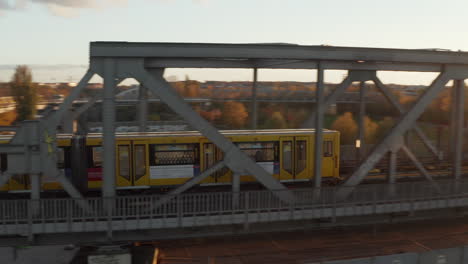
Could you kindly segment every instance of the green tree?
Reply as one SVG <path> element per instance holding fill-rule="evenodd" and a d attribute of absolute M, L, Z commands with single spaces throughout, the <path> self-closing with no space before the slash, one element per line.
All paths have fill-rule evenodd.
<path fill-rule="evenodd" d="M 32 82 L 32 75 L 31 71 L 28 66 L 24 65 L 18 65 L 10 83 L 11 92 L 13 96 L 16 103 L 17 121 L 27 120 L 31 120 L 35 118 L 37 98 L 36 87 Z"/>

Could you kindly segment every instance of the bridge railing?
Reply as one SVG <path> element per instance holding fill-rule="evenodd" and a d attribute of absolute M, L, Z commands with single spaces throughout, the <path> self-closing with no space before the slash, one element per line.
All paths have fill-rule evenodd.
<path fill-rule="evenodd" d="M 118 222 L 125 223 L 129 221 L 151 220 L 156 219 L 163 221 L 170 219 L 180 222 L 175 226 L 182 226 L 183 218 L 196 217 L 209 217 L 255 213 L 288 212 L 317 209 L 373 205 L 455 198 L 468 197 L 468 180 L 456 182 L 447 180 L 437 182 L 437 188 L 431 182 L 411 182 L 394 184 L 394 186 L 386 185 L 363 185 L 356 187 L 346 199 L 339 200 L 336 195 L 340 187 L 326 187 L 319 189 L 312 188 L 294 189 L 295 201 L 289 204 L 278 199 L 274 192 L 266 190 L 243 191 L 239 193 L 223 192 L 188 193 L 172 196 L 169 201 L 160 204 L 162 195 L 138 195 L 117 197 L 112 199 L 94 198 L 87 198 L 83 200 L 88 206 L 89 210 L 85 210 L 80 207 L 76 200 L 67 198 L 32 200 L 0 200 L 0 235 L 28 233 L 32 225 L 39 226 L 44 233 L 59 232 L 63 229 L 55 229 L 49 230 L 45 226 L 50 224 L 70 226 L 67 230 L 96 231 L 92 228 L 74 229 L 70 225 L 77 224 L 93 223 Z M 106 210 L 110 204 L 111 210 Z"/>

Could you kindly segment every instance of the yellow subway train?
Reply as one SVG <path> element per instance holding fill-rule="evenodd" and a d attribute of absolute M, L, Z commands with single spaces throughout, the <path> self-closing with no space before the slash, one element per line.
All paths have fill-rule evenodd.
<path fill-rule="evenodd" d="M 223 152 L 200 133 L 188 131 L 186 132 L 160 132 L 116 134 L 116 184 L 118 189 L 171 188 L 183 183 L 207 169 L 223 158 Z M 314 139 L 315 131 L 311 129 L 284 129 L 280 130 L 233 130 L 221 131 L 222 134 L 233 142 L 259 165 L 281 182 L 293 182 L 308 181 L 313 179 L 314 154 Z M 57 152 L 58 168 L 76 185 L 84 186 L 88 190 L 100 189 L 102 182 L 102 165 L 103 151 L 101 134 L 89 134 L 81 139 L 81 147 L 76 147 L 76 138 L 72 139 L 72 135 L 57 135 L 57 142 L 58 148 Z M 340 149 L 339 132 L 330 130 L 324 130 L 323 137 L 322 176 L 325 181 L 339 179 L 339 154 Z M 29 175 L 14 175 L 8 183 L 1 187 L 1 191 L 18 192 L 24 192 L 30 189 Z M 202 181 L 199 185 L 226 185 L 231 183 L 232 172 L 226 167 L 217 171 Z M 42 175 L 41 182 L 43 190 L 61 190 L 61 185 L 53 178 Z M 0 168 L 2 172 L 7 170 L 7 158 L 6 154 L 0 154 Z M 251 175 L 241 175 L 241 182 L 251 182 L 255 180 Z M 7 143 L 11 138 L 4 136 L 0 138 L 0 143 Z"/>

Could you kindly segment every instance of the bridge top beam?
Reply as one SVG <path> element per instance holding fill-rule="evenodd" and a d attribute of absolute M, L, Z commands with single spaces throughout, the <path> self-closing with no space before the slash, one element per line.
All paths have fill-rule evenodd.
<path fill-rule="evenodd" d="M 176 68 L 192 67 L 197 68 L 248 68 L 252 67 L 261 68 L 314 68 L 316 61 L 326 61 L 330 63 L 327 68 L 343 68 L 350 69 L 349 64 L 341 64 L 345 62 L 352 63 L 355 68 L 366 69 L 371 66 L 375 69 L 399 70 L 402 66 L 405 70 L 424 71 L 439 71 L 441 65 L 448 64 L 468 65 L 468 52 L 454 51 L 445 51 L 429 49 L 395 49 L 323 46 L 311 46 L 288 44 L 217 44 L 195 43 L 147 43 L 125 42 L 91 42 L 90 51 L 91 58 L 113 57 L 118 58 L 145 58 L 149 59 L 146 66 L 153 67 L 163 67 L 168 66 Z M 268 64 L 273 60 L 280 64 Z"/>

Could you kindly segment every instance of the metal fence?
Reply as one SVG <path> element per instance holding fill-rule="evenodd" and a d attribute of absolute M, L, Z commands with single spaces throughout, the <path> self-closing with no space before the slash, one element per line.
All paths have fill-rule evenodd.
<path fill-rule="evenodd" d="M 0 200 L 0 235 L 43 233 L 80 232 L 165 228 L 174 228 L 188 226 L 235 224 L 319 218 L 353 215 L 364 215 L 398 211 L 422 210 L 456 206 L 468 206 L 468 181 L 446 181 L 437 181 L 437 188 L 431 182 L 416 182 L 400 183 L 392 185 L 382 184 L 363 185 L 354 187 L 352 192 L 344 199 L 339 200 L 336 195 L 340 187 L 311 188 L 291 190 L 296 198 L 292 203 L 283 202 L 277 196 L 280 191 L 259 190 L 236 193 L 226 192 L 187 193 L 174 196 L 154 195 L 140 195 L 117 197 L 112 199 L 98 198 L 87 198 L 80 200 L 64 198 L 58 199 L 24 200 Z M 456 199 L 458 203 L 449 203 Z"/>

